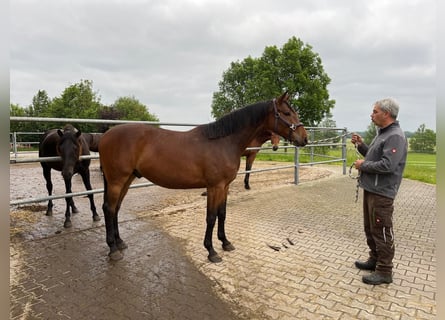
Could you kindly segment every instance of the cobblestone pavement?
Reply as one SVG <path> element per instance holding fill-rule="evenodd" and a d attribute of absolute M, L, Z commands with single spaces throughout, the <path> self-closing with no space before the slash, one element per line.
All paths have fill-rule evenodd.
<path fill-rule="evenodd" d="M 205 198 L 199 196 L 196 190 L 171 190 L 154 187 L 142 191 L 131 190 L 124 201 L 121 214 L 121 236 L 129 245 L 123 260 L 113 263 L 108 262 L 103 222 L 93 223 L 89 214 L 81 213 L 74 216 L 72 231 L 62 230 L 63 214 L 36 219 L 30 228 L 16 231 L 11 240 L 11 319 L 20 319 L 434 319 L 436 315 L 436 199 L 435 186 L 405 179 L 395 203 L 395 223 L 396 255 L 394 261 L 394 282 L 388 285 L 370 286 L 361 282 L 361 276 L 367 273 L 354 268 L 354 260 L 367 258 L 367 249 L 362 225 L 361 198 L 355 203 L 355 182 L 346 176 L 335 174 L 327 178 L 304 182 L 297 186 L 287 183 L 256 189 L 252 179 L 252 190 L 245 192 L 230 190 L 225 231 L 237 250 L 230 252 L 219 251 L 224 261 L 214 265 L 207 261 L 207 252 L 202 244 L 205 230 Z M 137 204 L 142 194 L 150 194 L 150 207 Z M 88 208 L 87 199 L 80 199 L 84 208 Z M 156 189 L 162 189 L 162 197 L 156 195 Z"/>

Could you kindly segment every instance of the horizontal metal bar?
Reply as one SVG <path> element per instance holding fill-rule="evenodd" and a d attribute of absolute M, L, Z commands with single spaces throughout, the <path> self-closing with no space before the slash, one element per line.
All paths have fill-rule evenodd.
<path fill-rule="evenodd" d="M 80 196 L 99 193 L 103 193 L 105 189 L 101 188 L 103 189 L 97 189 L 79 192 L 71 193 L 60 195 L 55 195 L 38 198 L 32 198 L 28 199 L 16 200 L 10 202 L 10 206 L 20 205 L 39 202 L 70 197 Z M 131 189 L 152 186 L 154 186 L 154 184 L 150 182 L 146 182 L 148 183 L 134 184 L 129 187 Z"/>
<path fill-rule="evenodd" d="M 60 156 L 56 156 L 54 157 L 41 157 L 37 158 L 21 159 L 10 159 L 10 164 L 19 163 L 24 163 L 43 162 L 55 162 L 60 161 L 62 160 Z M 93 159 L 99 159 L 99 155 L 85 155 L 79 157 L 80 160 Z"/>
<path fill-rule="evenodd" d="M 335 162 L 347 161 L 347 160 L 343 158 L 339 158 L 336 160 L 330 160 L 314 162 L 306 163 L 300 163 L 299 166 L 312 166 L 318 164 L 330 163 Z"/>
<path fill-rule="evenodd" d="M 39 122 L 61 122 L 80 123 L 111 124 L 137 123 L 144 124 L 158 125 L 175 126 L 197 126 L 200 124 L 192 124 L 180 123 L 182 124 L 174 123 L 159 122 L 151 121 L 125 120 L 118 120 L 96 119 L 91 119 L 69 118 L 57 118 L 35 117 L 20 117 L 12 116 L 9 121 Z"/>
<path fill-rule="evenodd" d="M 16 200 L 10 201 L 10 206 L 22 205 L 26 204 L 42 202 L 46 201 L 71 197 L 82 196 L 92 194 L 103 193 L 105 189 L 101 188 L 102 189 L 96 189 L 60 195 L 44 196 L 46 197 L 35 198 Z M 296 165 L 287 165 L 285 166 L 278 166 L 267 168 L 245 171 L 239 171 L 237 174 L 253 173 L 258 172 L 263 172 L 284 169 L 290 168 L 294 168 Z M 129 187 L 129 189 L 145 187 L 156 185 L 150 182 L 146 183 L 134 184 Z"/>
<path fill-rule="evenodd" d="M 294 163 L 293 165 L 279 166 L 272 167 L 268 168 L 259 169 L 243 171 L 239 171 L 238 174 L 252 173 L 259 172 L 263 172 L 276 170 L 292 168 L 296 168 L 295 167 Z"/>

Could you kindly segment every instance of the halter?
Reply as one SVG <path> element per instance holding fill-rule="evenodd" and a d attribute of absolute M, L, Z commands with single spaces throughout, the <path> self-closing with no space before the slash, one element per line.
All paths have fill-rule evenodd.
<path fill-rule="evenodd" d="M 287 119 L 282 118 L 280 113 L 277 108 L 276 101 L 276 99 L 273 99 L 273 103 L 275 115 L 275 127 L 274 131 L 277 132 L 278 120 L 280 120 L 286 125 L 289 127 L 289 135 L 288 140 L 291 141 L 291 136 L 293 131 L 294 131 L 299 127 L 303 126 L 304 125 L 300 122 L 296 123 L 291 123 L 286 120 Z M 285 102 L 289 107 L 290 107 L 286 100 Z"/>

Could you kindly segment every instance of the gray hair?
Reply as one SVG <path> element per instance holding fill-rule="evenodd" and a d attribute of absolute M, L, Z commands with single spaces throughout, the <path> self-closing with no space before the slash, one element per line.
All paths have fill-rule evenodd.
<path fill-rule="evenodd" d="M 392 98 L 386 98 L 375 102 L 375 105 L 379 106 L 381 110 L 385 112 L 389 112 L 391 116 L 393 119 L 397 119 L 398 114 L 399 110 L 399 105 L 397 101 Z"/>

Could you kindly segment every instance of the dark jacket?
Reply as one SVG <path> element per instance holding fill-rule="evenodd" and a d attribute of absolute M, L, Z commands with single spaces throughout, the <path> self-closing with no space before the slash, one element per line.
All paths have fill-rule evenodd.
<path fill-rule="evenodd" d="M 403 171 L 405 167 L 407 154 L 407 141 L 405 136 L 397 121 L 387 127 L 379 130 L 377 135 L 369 146 L 363 143 L 358 147 L 358 151 L 366 158 L 360 168 L 360 185 L 364 190 L 384 196 L 389 198 L 394 199 L 398 191 L 402 179 Z"/>

